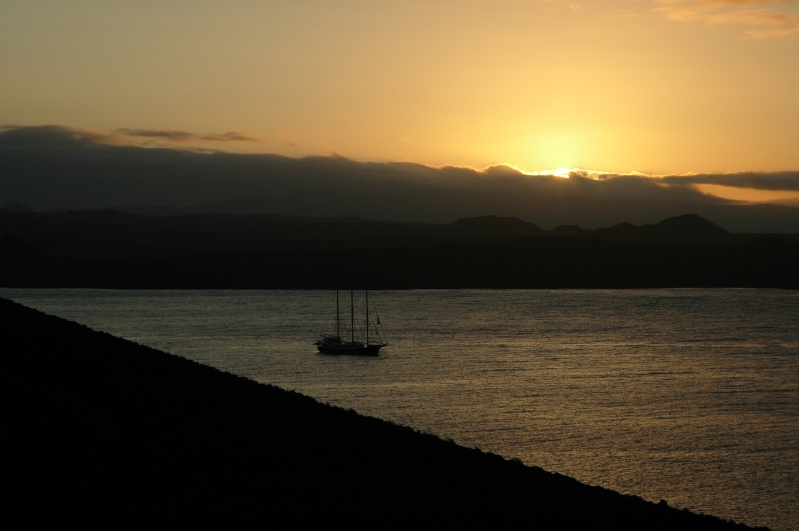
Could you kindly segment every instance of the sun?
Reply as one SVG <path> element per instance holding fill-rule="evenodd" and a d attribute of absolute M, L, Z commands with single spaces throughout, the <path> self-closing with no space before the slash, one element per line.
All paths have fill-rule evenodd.
<path fill-rule="evenodd" d="M 578 170 L 577 168 L 571 168 L 564 167 L 551 170 L 547 170 L 546 172 L 541 172 L 551 175 L 559 177 L 569 179 L 571 172 Z"/>
<path fill-rule="evenodd" d="M 529 175 L 548 176 L 553 176 L 568 179 L 573 172 L 583 171 L 579 168 L 560 167 L 555 169 L 535 171 L 533 172 L 524 172 Z"/>

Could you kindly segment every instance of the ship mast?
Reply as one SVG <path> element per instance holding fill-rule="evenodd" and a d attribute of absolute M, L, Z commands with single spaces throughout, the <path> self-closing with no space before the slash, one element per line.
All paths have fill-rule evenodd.
<path fill-rule="evenodd" d="M 350 292 L 351 304 L 351 342 L 353 342 L 353 344 L 355 340 L 354 329 L 354 300 L 353 291 L 351 288 Z"/>
<path fill-rule="evenodd" d="M 339 291 L 337 288 L 336 293 L 336 337 L 339 338 L 341 337 L 340 332 L 340 321 L 339 298 Z"/>

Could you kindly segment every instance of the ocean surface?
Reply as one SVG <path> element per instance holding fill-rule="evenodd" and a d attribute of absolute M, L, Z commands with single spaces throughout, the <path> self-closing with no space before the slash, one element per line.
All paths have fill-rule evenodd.
<path fill-rule="evenodd" d="M 328 356 L 317 353 L 313 343 L 320 334 L 335 329 L 335 291 L 146 291 L 62 289 L 0 289 L 1 297 L 236 374 L 310 395 L 321 401 L 399 423 L 589 483 L 754 526 L 768 526 L 778 531 L 799 530 L 799 292 L 755 289 L 581 290 L 426 290 L 370 292 L 371 309 L 380 317 L 388 344 L 376 358 Z M 363 295 L 356 292 L 356 305 L 363 306 Z M 342 310 L 350 297 L 342 291 Z"/>

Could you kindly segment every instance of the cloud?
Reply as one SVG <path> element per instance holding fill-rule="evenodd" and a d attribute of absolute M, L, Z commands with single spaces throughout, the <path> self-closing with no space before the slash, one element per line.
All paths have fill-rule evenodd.
<path fill-rule="evenodd" d="M 245 154 L 165 148 L 146 148 L 120 141 L 138 136 L 133 131 L 121 130 L 108 134 L 60 126 L 0 127 L 0 205 L 15 201 L 37 210 L 57 208 L 87 209 L 148 207 L 148 211 L 192 212 L 257 213 L 321 217 L 356 217 L 410 222 L 449 223 L 461 218 L 485 215 L 514 216 L 546 228 L 573 223 L 586 228 L 601 228 L 624 222 L 637 224 L 658 222 L 668 217 L 694 212 L 734 232 L 799 232 L 799 209 L 746 205 L 702 193 L 696 186 L 710 184 L 767 190 L 799 190 L 799 171 L 766 173 L 704 174 L 652 176 L 635 173 L 623 174 L 573 169 L 567 178 L 546 173 L 529 174 L 506 164 L 481 169 L 400 162 L 360 162 L 338 155 L 295 158 L 269 154 Z M 138 131 L 144 137 L 199 138 L 203 136 L 179 131 Z"/>
<path fill-rule="evenodd" d="M 55 147 L 63 145 L 85 145 L 99 143 L 112 143 L 113 135 L 78 128 L 56 125 L 32 126 L 24 126 L 2 125 L 0 129 L 0 135 L 3 145 L 7 146 L 20 145 L 37 145 Z"/>
<path fill-rule="evenodd" d="M 180 147 L 201 149 L 214 144 L 241 142 L 263 144 L 264 142 L 253 136 L 245 133 L 232 131 L 220 134 L 200 134 L 177 130 L 157 130 L 121 128 L 107 133 L 60 125 L 23 126 L 1 125 L 0 132 L 6 145 L 13 143 L 26 144 L 37 143 L 49 146 L 67 146 L 79 144 L 88 145 L 120 145 L 154 147 Z"/>
<path fill-rule="evenodd" d="M 116 134 L 131 138 L 141 138 L 166 140 L 172 142 L 181 143 L 201 141 L 206 142 L 246 142 L 263 143 L 262 141 L 252 136 L 245 133 L 231 131 L 221 134 L 198 134 L 185 131 L 175 130 L 158 130 L 130 129 L 122 128 L 116 130 Z"/>
<path fill-rule="evenodd" d="M 197 139 L 197 135 L 188 132 L 171 130 L 172 131 L 158 130 L 121 129 L 117 129 L 117 133 L 131 137 L 156 138 L 179 142 L 183 142 Z"/>
<path fill-rule="evenodd" d="M 666 176 L 659 178 L 662 182 L 672 185 L 681 186 L 703 184 L 708 184 L 739 188 L 774 191 L 799 191 L 799 171 L 784 171 L 780 172 L 744 172 L 720 174 L 695 174 L 675 176 Z"/>
<path fill-rule="evenodd" d="M 651 180 L 662 185 L 677 187 L 688 187 L 707 184 L 747 189 L 790 192 L 799 191 L 799 171 L 757 172 L 705 173 L 695 173 L 675 175 L 651 175 L 639 172 L 622 173 L 589 170 L 574 168 L 568 171 L 568 176 L 572 178 L 576 177 L 598 181 L 615 181 L 635 179 Z M 531 175 L 548 175 L 547 172 L 536 172 Z M 563 177 L 559 170 L 557 175 Z"/>
<path fill-rule="evenodd" d="M 785 0 L 654 0 L 659 6 L 654 10 L 670 19 L 678 21 L 701 22 L 711 25 L 723 24 L 740 26 L 747 37 L 758 39 L 778 37 L 799 32 L 799 13 L 791 5 L 796 3 Z"/>

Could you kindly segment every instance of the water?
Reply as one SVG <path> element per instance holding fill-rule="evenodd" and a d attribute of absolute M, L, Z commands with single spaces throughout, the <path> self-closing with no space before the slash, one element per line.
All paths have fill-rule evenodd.
<path fill-rule="evenodd" d="M 442 290 L 370 292 L 370 299 L 382 320 L 389 343 L 377 358 L 327 356 L 316 353 L 312 343 L 320 333 L 332 331 L 336 295 L 325 291 L 145 291 L 0 289 L 0 295 L 52 314 L 262 382 L 301 392 L 317 399 L 405 425 L 617 491 L 753 525 L 799 531 L 799 292 L 772 290 L 640 290 L 636 291 Z"/>

